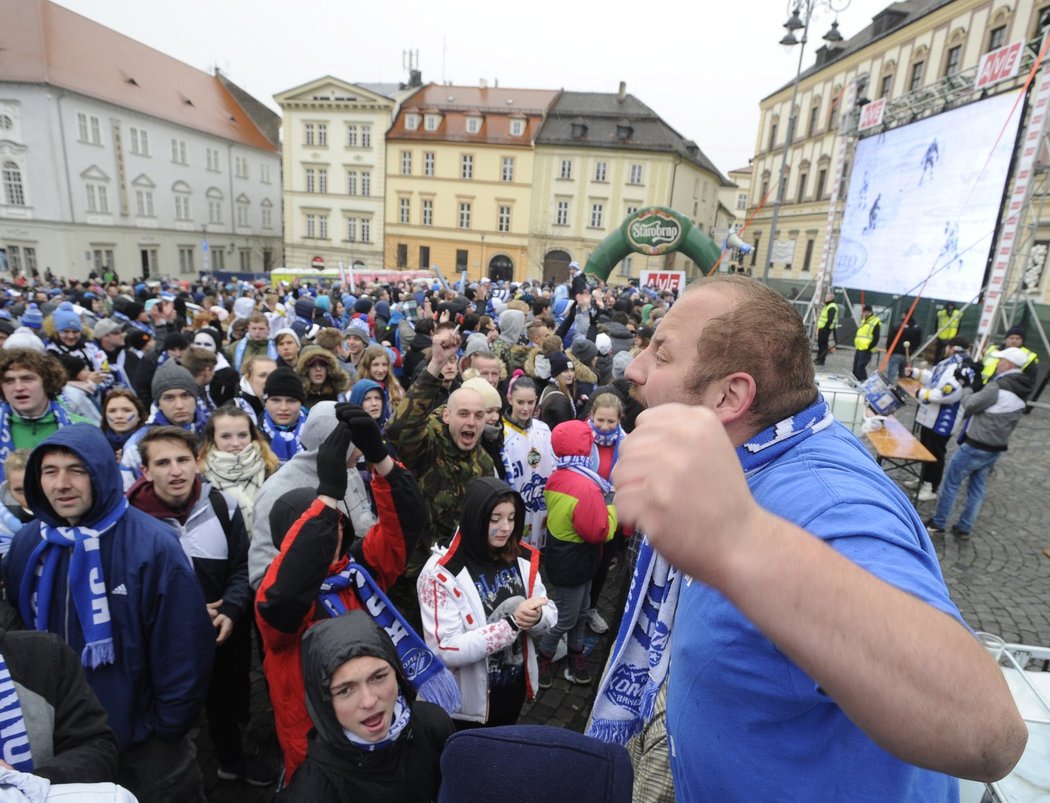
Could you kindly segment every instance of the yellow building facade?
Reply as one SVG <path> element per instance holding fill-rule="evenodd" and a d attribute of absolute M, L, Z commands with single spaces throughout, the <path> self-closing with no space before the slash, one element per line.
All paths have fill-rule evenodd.
<path fill-rule="evenodd" d="M 814 63 L 800 78 L 796 104 L 791 109 L 792 83 L 784 86 L 760 102 L 761 117 L 755 145 L 748 216 L 764 201 L 743 239 L 757 246 L 748 262 L 754 275 L 761 276 L 766 266 L 776 188 L 792 118 L 796 121 L 789 150 L 777 239 L 791 258 L 771 264 L 770 279 L 807 282 L 819 273 L 838 153 L 845 147 L 845 162 L 830 246 L 834 247 L 849 180 L 849 165 L 858 139 L 856 122 L 865 103 L 886 99 L 885 126 L 904 124 L 979 99 L 972 86 L 982 55 L 1015 41 L 1032 41 L 1044 29 L 1050 10 L 1045 0 L 1019 0 L 1010 4 L 999 0 L 959 0 L 941 4 L 893 4 L 874 16 L 872 24 L 845 42 L 839 52 L 817 49 Z M 1022 85 L 1033 54 L 1027 51 L 1017 77 L 996 85 L 995 92 Z M 1038 238 L 1050 239 L 1050 229 L 1040 221 Z M 846 109 L 851 84 L 856 90 L 856 104 Z M 809 33 L 812 40 L 818 26 L 815 20 Z M 1045 281 L 1041 297 L 1046 298 Z"/>
<path fill-rule="evenodd" d="M 468 278 L 523 279 L 526 273 L 534 165 L 534 140 L 556 91 L 437 85 L 428 85 L 405 100 L 386 138 L 385 259 L 386 266 L 413 269 L 439 267 L 450 280 L 466 270 Z"/>

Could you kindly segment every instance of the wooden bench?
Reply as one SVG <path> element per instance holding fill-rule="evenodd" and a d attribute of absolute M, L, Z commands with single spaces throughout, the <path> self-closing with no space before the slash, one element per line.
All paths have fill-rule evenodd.
<path fill-rule="evenodd" d="M 914 437 L 893 415 L 884 418 L 882 429 L 864 433 L 875 450 L 877 462 L 880 466 L 885 464 L 902 470 L 906 473 L 920 479 L 922 463 L 931 463 L 936 461 L 935 456 Z M 918 485 L 913 495 L 917 501 Z"/>

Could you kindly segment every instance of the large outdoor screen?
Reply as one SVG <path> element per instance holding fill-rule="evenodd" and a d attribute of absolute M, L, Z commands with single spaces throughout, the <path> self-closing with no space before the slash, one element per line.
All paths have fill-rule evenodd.
<path fill-rule="evenodd" d="M 843 287 L 898 294 L 916 294 L 928 276 L 923 296 L 966 303 L 978 297 L 994 235 L 1021 113 L 1021 106 L 1013 107 L 1018 93 L 1010 92 L 861 140 L 857 147 L 834 265 L 834 283 Z"/>

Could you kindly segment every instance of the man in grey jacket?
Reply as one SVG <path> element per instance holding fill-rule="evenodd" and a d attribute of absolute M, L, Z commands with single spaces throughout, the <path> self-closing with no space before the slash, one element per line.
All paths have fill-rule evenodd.
<path fill-rule="evenodd" d="M 1034 386 L 1034 378 L 1021 370 L 1028 356 L 1020 348 L 1008 348 L 991 354 L 998 361 L 993 379 L 982 389 L 964 397 L 961 403 L 967 418 L 963 426 L 960 446 L 950 461 L 940 492 L 934 516 L 927 521 L 927 528 L 932 535 L 943 535 L 951 511 L 964 480 L 968 480 L 966 501 L 962 514 L 950 530 L 960 540 L 968 539 L 983 502 L 987 477 L 1007 446 L 1009 438 L 1020 419 Z"/>

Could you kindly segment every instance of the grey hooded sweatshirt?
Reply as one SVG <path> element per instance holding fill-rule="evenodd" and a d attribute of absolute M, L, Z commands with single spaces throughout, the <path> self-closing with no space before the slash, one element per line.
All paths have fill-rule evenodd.
<path fill-rule="evenodd" d="M 326 401 L 315 404 L 311 409 L 300 436 L 304 449 L 294 456 L 263 484 L 255 499 L 253 521 L 249 551 L 249 579 L 251 587 L 257 589 L 269 566 L 279 551 L 270 532 L 269 515 L 274 503 L 287 491 L 300 488 L 316 488 L 318 484 L 316 465 L 318 448 L 336 426 L 335 402 Z M 346 510 L 356 533 L 365 533 L 377 521 L 372 512 L 370 500 L 358 471 L 355 467 L 348 469 L 347 491 L 344 499 Z"/>

